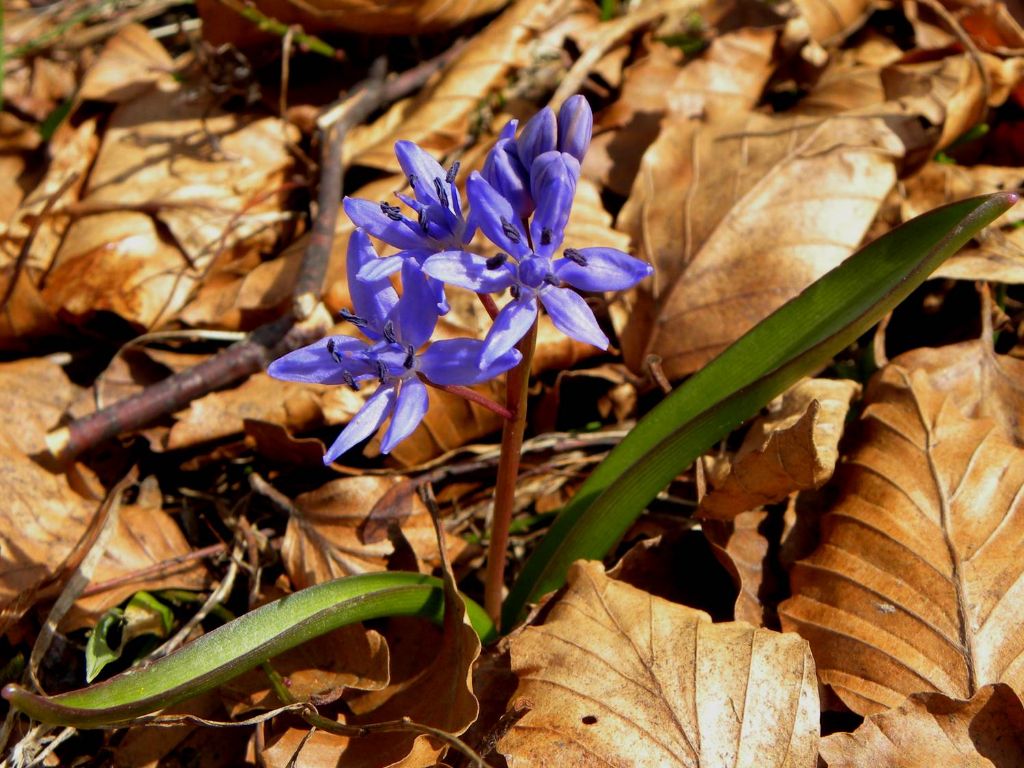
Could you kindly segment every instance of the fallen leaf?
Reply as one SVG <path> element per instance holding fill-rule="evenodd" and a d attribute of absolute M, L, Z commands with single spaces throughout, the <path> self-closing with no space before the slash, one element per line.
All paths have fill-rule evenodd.
<path fill-rule="evenodd" d="M 387 540 L 364 543 L 360 537 L 360 529 L 376 502 L 389 489 L 400 481 L 395 478 L 364 475 L 333 480 L 314 491 L 298 496 L 294 501 L 296 513 L 290 518 L 281 550 L 285 569 L 296 588 L 302 588 L 343 576 L 387 569 L 388 557 L 394 552 L 394 545 Z M 423 570 L 428 570 L 438 563 L 437 546 L 429 513 L 417 496 L 407 496 L 408 508 L 394 518 L 401 521 L 401 533 L 408 542 Z M 448 549 L 455 557 L 465 545 L 458 537 L 446 536 Z"/>
<path fill-rule="evenodd" d="M 769 414 L 753 423 L 733 461 L 727 475 L 716 482 L 713 490 L 701 500 L 699 516 L 706 519 L 728 521 L 740 513 L 781 501 L 793 492 L 822 487 L 831 477 L 839 457 L 838 446 L 850 404 L 860 391 L 860 385 L 851 380 L 805 379 L 792 387 L 768 406 Z"/>
<path fill-rule="evenodd" d="M 805 24 L 811 39 L 822 45 L 837 43 L 863 24 L 873 9 L 873 4 L 868 0 L 794 0 L 801 14 L 801 19 Z"/>
<path fill-rule="evenodd" d="M 91 583 L 96 584 L 131 576 L 151 567 L 189 554 L 192 550 L 178 525 L 171 516 L 162 510 L 162 494 L 155 475 L 142 480 L 135 503 L 121 506 L 116 527 L 92 575 Z M 106 610 L 117 605 L 140 590 L 178 589 L 201 590 L 208 586 L 209 575 L 201 561 L 193 560 L 175 565 L 171 563 L 158 574 L 129 579 L 115 588 L 78 599 L 63 619 L 60 628 L 66 632 L 94 624 Z"/>
<path fill-rule="evenodd" d="M 657 141 L 649 148 L 619 222 L 641 253 L 656 268 L 654 278 L 639 285 L 629 316 L 618 320 L 625 361 L 635 371 L 641 371 L 649 355 L 659 356 L 665 375 L 674 380 L 696 370 L 760 320 L 847 257 L 857 248 L 896 177 L 893 159 L 902 153 L 902 144 L 880 118 L 835 119 L 774 118 L 753 114 L 736 123 L 701 126 L 690 121 L 667 120 Z"/>
<path fill-rule="evenodd" d="M 742 623 L 712 624 L 705 613 L 668 602 L 606 577 L 599 563 L 575 563 L 570 570 L 568 591 L 555 603 L 543 626 L 529 628 L 510 640 L 512 667 L 521 681 L 511 704 L 530 708 L 497 746 L 513 768 L 537 765 L 582 766 L 596 765 L 665 766 L 731 765 L 744 766 L 813 766 L 819 734 L 817 688 L 808 647 L 796 637 L 761 630 Z"/>
<path fill-rule="evenodd" d="M 151 87 L 162 78 L 169 77 L 174 62 L 161 44 L 153 38 L 148 29 L 140 24 L 127 24 L 109 39 L 91 67 L 87 70 L 78 93 L 78 99 L 121 103 L 129 101 Z"/>
<path fill-rule="evenodd" d="M 11 442 L 12 446 L 26 455 L 41 453 L 46 449 L 45 434 L 58 423 L 77 393 L 77 389 L 69 380 L 60 366 L 47 358 L 26 358 L 21 360 L 0 364 L 0 432 Z"/>
<path fill-rule="evenodd" d="M 1024 456 L 989 419 L 969 419 L 957 406 L 954 398 L 932 385 L 928 373 L 889 364 L 869 384 L 859 441 L 840 471 L 840 499 L 821 521 L 821 543 L 811 556 L 796 563 L 790 575 L 793 596 L 779 607 L 783 628 L 806 636 L 814 652 L 820 681 L 832 687 L 847 706 L 859 713 L 871 714 L 900 704 L 905 696 L 920 691 L 937 691 L 956 698 L 970 698 L 986 683 L 1007 682 L 1019 688 L 1024 682 L 1024 636 L 1020 632 L 1019 593 L 1024 584 L 1017 548 L 1022 521 L 1019 501 L 1024 480 Z"/>
<path fill-rule="evenodd" d="M 915 693 L 897 708 L 870 716 L 852 733 L 835 733 L 821 740 L 820 755 L 829 768 L 859 768 L 863 766 L 954 766 L 960 768 L 1011 768 L 1024 763 L 1024 708 L 1018 695 L 1006 684 L 984 685 L 968 700 L 956 700 L 939 693 Z"/>
<path fill-rule="evenodd" d="M 325 703 L 324 698 L 332 702 L 347 689 L 367 691 L 383 689 L 389 682 L 389 656 L 388 647 L 382 635 L 359 624 L 341 628 L 320 636 L 272 659 L 271 666 L 282 678 L 293 700 Z M 223 698 L 228 702 L 230 715 L 236 719 L 256 709 L 272 709 L 283 705 L 271 688 L 267 675 L 262 669 L 258 668 L 234 679 L 219 689 Z"/>
<path fill-rule="evenodd" d="M 959 410 L 968 418 L 984 418 L 993 420 L 1006 438 L 1020 447 L 1024 447 L 1024 361 L 1008 356 L 995 354 L 991 346 L 982 339 L 938 348 L 921 348 L 910 351 L 894 359 L 892 363 L 909 370 L 921 370 L 928 373 L 931 386 L 937 391 L 948 395 Z"/>
<path fill-rule="evenodd" d="M 401 170 L 393 153 L 395 141 L 401 139 L 415 142 L 438 158 L 464 145 L 474 116 L 480 113 L 489 95 L 500 91 L 511 71 L 524 69 L 545 59 L 558 58 L 564 39 L 576 27 L 589 27 L 597 22 L 597 11 L 592 4 L 576 0 L 517 0 L 466 44 L 465 48 L 431 85 L 423 89 L 415 96 L 398 102 L 375 121 L 350 131 L 344 143 L 344 161 L 395 172 Z"/>

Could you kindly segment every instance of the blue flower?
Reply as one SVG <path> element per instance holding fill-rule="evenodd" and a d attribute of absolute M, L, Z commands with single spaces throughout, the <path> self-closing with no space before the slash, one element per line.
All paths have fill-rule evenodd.
<path fill-rule="evenodd" d="M 457 249 L 436 254 L 425 260 L 422 271 L 434 278 L 478 292 L 496 292 L 509 289 L 513 298 L 501 309 L 485 339 L 480 364 L 485 367 L 507 354 L 535 323 L 541 303 L 557 328 L 570 337 L 606 349 L 609 342 L 582 296 L 562 284 L 584 291 L 609 291 L 627 289 L 653 273 L 651 266 L 616 249 L 600 247 L 564 250 L 562 258 L 551 259 L 562 243 L 579 175 L 579 161 L 573 154 L 552 150 L 538 155 L 531 164 L 531 195 L 538 205 L 526 233 L 511 203 L 478 173 L 472 173 L 466 186 L 477 224 L 489 240 L 502 250 L 492 259 Z"/>
<path fill-rule="evenodd" d="M 373 281 L 398 272 L 407 260 L 419 265 L 433 253 L 461 248 L 471 240 L 475 230 L 464 217 L 459 192 L 455 184 L 458 162 L 446 171 L 427 153 L 413 142 L 400 141 L 395 144 L 395 153 L 413 192 L 413 197 L 401 194 L 397 195 L 416 215 L 415 219 L 405 215 L 400 207 L 383 201 L 379 203 L 363 199 L 346 197 L 343 202 L 346 213 L 355 224 L 383 242 L 400 249 L 397 254 L 367 262 L 357 277 L 365 281 Z M 444 313 L 449 310 L 441 284 L 431 280 L 430 284 L 435 294 L 439 312 Z"/>
<path fill-rule="evenodd" d="M 365 232 L 357 228 L 349 241 L 347 271 L 354 312 L 342 311 L 342 317 L 356 325 L 369 342 L 347 336 L 331 336 L 294 351 L 271 363 L 267 373 L 282 380 L 327 384 L 346 384 L 356 390 L 363 380 L 378 379 L 378 387 L 329 448 L 323 460 L 327 465 L 377 431 L 388 417 L 392 418 L 380 448 L 386 454 L 413 432 L 425 416 L 428 406 L 428 395 L 422 377 L 437 385 L 471 385 L 486 381 L 516 365 L 522 356 L 514 349 L 481 365 L 482 341 L 471 339 L 454 339 L 435 342 L 420 352 L 432 334 L 439 316 L 435 294 L 415 263 L 402 263 L 404 293 L 400 299 L 386 275 L 363 281 L 356 277 L 379 259 Z"/>
<path fill-rule="evenodd" d="M 518 218 L 528 218 L 535 208 L 532 177 L 534 173 L 533 164 L 540 156 L 555 150 L 571 155 L 581 164 L 590 143 L 593 124 L 592 112 L 585 98 L 579 94 L 566 99 L 557 118 L 549 107 L 543 108 L 528 121 L 518 139 L 514 138 L 518 121 L 510 121 L 502 131 L 496 144 L 486 158 L 482 172 L 483 178 L 509 202 Z"/>

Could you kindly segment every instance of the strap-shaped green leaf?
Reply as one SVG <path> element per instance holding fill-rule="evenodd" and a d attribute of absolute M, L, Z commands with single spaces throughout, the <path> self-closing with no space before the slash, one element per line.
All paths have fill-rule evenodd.
<path fill-rule="evenodd" d="M 934 269 L 1018 200 L 1015 193 L 999 193 L 953 203 L 911 220 L 863 248 L 757 325 L 650 411 L 584 482 L 532 555 L 506 601 L 503 622 L 508 628 L 520 617 L 527 602 L 561 586 L 573 560 L 603 558 L 658 492 L 700 455 L 804 375 L 812 373 L 868 329 L 916 288 Z"/>
<path fill-rule="evenodd" d="M 90 687 L 51 697 L 35 695 L 16 685 L 7 685 L 1 693 L 16 707 L 41 722 L 89 728 L 122 722 L 157 710 L 209 690 L 310 639 L 355 622 L 391 616 L 419 616 L 439 623 L 443 617 L 444 595 L 441 580 L 416 573 L 388 572 L 367 574 L 339 579 L 302 590 L 259 608 L 200 637 L 173 654 Z M 466 599 L 468 617 L 484 643 L 496 638 L 494 626 L 479 605 Z"/>

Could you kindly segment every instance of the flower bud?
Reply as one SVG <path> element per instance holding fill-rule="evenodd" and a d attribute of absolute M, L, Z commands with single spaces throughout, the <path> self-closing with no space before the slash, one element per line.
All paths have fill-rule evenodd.
<path fill-rule="evenodd" d="M 527 123 L 517 141 L 517 149 L 519 158 L 524 168 L 529 169 L 537 157 L 542 154 L 556 149 L 558 128 L 555 116 L 550 108 L 546 107 L 535 114 Z"/>
<path fill-rule="evenodd" d="M 486 158 L 481 175 L 512 207 L 518 217 L 527 217 L 534 211 L 534 202 L 530 193 L 530 175 L 519 159 L 515 141 L 511 139 L 500 139 Z"/>
<path fill-rule="evenodd" d="M 578 94 L 569 98 L 560 109 L 558 119 L 558 149 L 571 155 L 582 162 L 590 143 L 593 126 L 593 116 L 590 106 L 583 96 Z"/>

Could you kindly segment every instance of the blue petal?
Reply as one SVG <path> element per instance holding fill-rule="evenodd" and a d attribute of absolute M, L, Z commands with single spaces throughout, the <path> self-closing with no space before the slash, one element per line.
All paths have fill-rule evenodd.
<path fill-rule="evenodd" d="M 424 273 L 441 281 L 480 293 L 487 293 L 503 291 L 513 283 L 515 278 L 512 268 L 506 263 L 492 269 L 487 267 L 488 259 L 473 253 L 462 251 L 446 251 L 434 255 L 427 259 L 423 266 Z"/>
<path fill-rule="evenodd" d="M 390 424 L 384 436 L 381 447 L 381 452 L 387 454 L 400 442 L 410 435 L 419 425 L 427 412 L 429 403 L 426 386 L 414 376 L 402 382 Z"/>
<path fill-rule="evenodd" d="M 555 151 L 538 156 L 531 168 L 531 180 L 532 192 L 537 208 L 531 224 L 531 232 L 536 252 L 544 256 L 550 256 L 561 244 L 569 217 L 580 171 L 579 162 L 571 155 Z"/>
<path fill-rule="evenodd" d="M 369 281 L 361 280 L 358 276 L 363 268 L 379 260 L 366 232 L 357 228 L 350 237 L 347 252 L 347 265 L 348 288 L 355 314 L 369 323 L 362 330 L 369 338 L 378 339 L 384 323 L 398 300 L 398 296 L 389 279 L 385 278 Z"/>
<path fill-rule="evenodd" d="M 446 172 L 435 159 L 413 142 L 403 140 L 395 143 L 395 153 L 400 165 L 408 179 L 416 197 L 421 202 L 427 204 L 442 204 L 435 185 L 439 182 L 442 186 L 446 186 Z M 450 204 L 443 207 L 450 209 Z"/>
<path fill-rule="evenodd" d="M 524 166 L 519 158 L 515 141 L 511 139 L 503 139 L 498 141 L 486 157 L 482 172 L 484 178 L 511 206 L 515 215 L 520 218 L 529 216 L 534 211 L 534 203 L 530 193 L 529 173 L 528 166 Z"/>
<path fill-rule="evenodd" d="M 349 336 L 330 336 L 291 352 L 272 362 L 267 369 L 267 373 L 275 378 L 288 381 L 323 384 L 340 384 L 345 382 L 346 371 L 354 378 L 364 376 L 372 372 L 372 366 L 366 358 L 366 353 L 369 348 L 365 342 Z"/>
<path fill-rule="evenodd" d="M 554 114 L 550 108 L 546 107 L 538 112 L 528 121 L 516 143 L 519 158 L 525 168 L 531 168 L 533 162 L 540 154 L 556 150 L 558 125 Z"/>
<path fill-rule="evenodd" d="M 352 222 L 383 242 L 401 249 L 420 248 L 424 247 L 424 238 L 417 230 L 414 223 L 403 216 L 402 220 L 396 221 L 388 217 L 381 209 L 380 205 L 369 200 L 345 197 L 343 201 L 344 210 Z"/>
<path fill-rule="evenodd" d="M 581 265 L 567 258 L 555 260 L 553 267 L 554 274 L 562 281 L 580 290 L 591 291 L 616 291 L 630 288 L 653 273 L 653 268 L 648 264 L 616 249 L 601 247 L 580 248 L 577 252 L 586 263 Z"/>
<path fill-rule="evenodd" d="M 473 171 L 467 183 L 467 190 L 475 223 L 493 243 L 503 250 L 517 257 L 524 256 L 530 252 L 528 241 L 520 223 L 509 202 L 502 197 L 483 177 L 480 173 Z M 512 238 L 506 233 L 506 229 L 513 234 Z"/>
<path fill-rule="evenodd" d="M 593 115 L 590 107 L 583 95 L 574 95 L 565 102 L 559 112 L 558 121 L 558 149 L 573 156 L 581 163 L 590 143 L 593 125 Z"/>
<path fill-rule="evenodd" d="M 410 259 L 403 263 L 402 276 L 403 294 L 398 303 L 393 316 L 395 320 L 397 337 L 401 343 L 417 349 L 427 341 L 433 332 L 438 316 L 437 297 L 433 286 L 428 281 L 420 266 Z"/>
<path fill-rule="evenodd" d="M 436 341 L 418 358 L 420 371 L 432 382 L 439 385 L 472 385 L 487 381 L 515 366 L 521 359 L 521 355 L 517 349 L 512 349 L 500 356 L 487 367 L 481 368 L 480 363 L 484 343 L 480 340 L 464 338 Z"/>
<path fill-rule="evenodd" d="M 583 298 L 570 289 L 552 287 L 542 292 L 540 298 L 555 326 L 567 336 L 602 349 L 607 349 L 609 341 L 598 325 L 592 311 Z"/>
<path fill-rule="evenodd" d="M 522 298 L 513 300 L 501 309 L 494 321 L 484 341 L 484 346 L 479 366 L 482 370 L 491 367 L 500 358 L 508 353 L 526 334 L 537 318 L 538 310 L 536 298 L 532 296 L 528 299 Z"/>
<path fill-rule="evenodd" d="M 343 430 L 324 456 L 324 464 L 329 465 L 344 453 L 376 432 L 393 409 L 396 392 L 394 384 L 387 384 L 378 388 Z"/>
<path fill-rule="evenodd" d="M 399 255 L 386 256 L 388 257 L 377 258 L 371 261 L 364 263 L 360 268 L 356 276 L 359 281 L 366 282 L 373 282 L 386 279 L 402 268 L 403 258 Z"/>
<path fill-rule="evenodd" d="M 499 140 L 506 139 L 514 139 L 518 126 L 518 119 L 510 119 L 503 127 L 499 136 Z"/>

